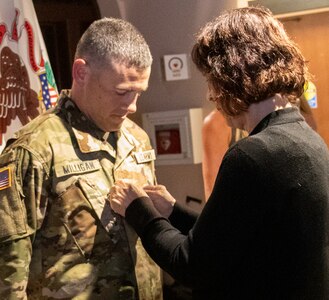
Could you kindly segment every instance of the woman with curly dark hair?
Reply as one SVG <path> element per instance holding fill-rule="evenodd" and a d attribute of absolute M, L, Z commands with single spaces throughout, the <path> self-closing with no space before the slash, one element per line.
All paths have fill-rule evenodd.
<path fill-rule="evenodd" d="M 309 78 L 305 60 L 295 44 L 290 40 L 282 26 L 267 9 L 256 7 L 230 10 L 206 25 L 199 34 L 192 52 L 192 59 L 207 80 L 211 97 L 230 126 L 245 130 L 250 134 L 229 148 L 224 157 L 212 192 L 201 214 L 197 216 L 180 207 L 164 186 L 148 186 L 143 188 L 119 181 L 112 189 L 110 201 L 113 209 L 123 215 L 141 237 L 145 247 L 153 259 L 164 269 L 180 281 L 191 286 L 196 299 L 329 299 L 329 205 L 329 155 L 327 147 L 318 134 L 308 126 L 298 109 L 293 103 L 302 95 L 304 83 Z"/>
<path fill-rule="evenodd" d="M 223 14 L 205 26 L 199 35 L 197 41 L 192 50 L 192 58 L 197 67 L 206 78 L 208 82 L 210 90 L 215 95 L 211 100 L 215 101 L 218 109 L 228 116 L 236 116 L 248 110 L 251 104 L 261 102 L 278 94 L 286 96 L 289 101 L 294 103 L 297 97 L 302 96 L 304 84 L 308 77 L 308 73 L 304 58 L 298 48 L 288 37 L 281 23 L 274 18 L 269 11 L 257 8 L 236 9 L 233 13 Z"/>

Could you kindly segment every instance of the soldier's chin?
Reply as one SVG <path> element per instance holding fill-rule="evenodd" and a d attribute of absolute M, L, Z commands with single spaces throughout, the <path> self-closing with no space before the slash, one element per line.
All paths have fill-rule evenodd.
<path fill-rule="evenodd" d="M 108 126 L 106 130 L 104 130 L 108 132 L 119 131 L 121 129 L 123 122 L 122 120 L 122 122 L 115 124 L 111 124 L 111 126 Z"/>

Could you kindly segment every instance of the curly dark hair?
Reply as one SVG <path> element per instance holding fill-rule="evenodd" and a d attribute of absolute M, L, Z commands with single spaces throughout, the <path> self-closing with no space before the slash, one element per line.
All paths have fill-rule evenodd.
<path fill-rule="evenodd" d="M 192 58 L 197 67 L 207 79 L 211 93 L 216 96 L 211 99 L 215 101 L 218 109 L 230 116 L 235 116 L 248 109 L 250 104 L 260 102 L 278 93 L 287 97 L 292 102 L 303 93 L 303 86 L 309 75 L 304 57 L 294 42 L 289 38 L 282 25 L 272 14 L 268 9 L 261 7 L 250 7 L 230 10 L 225 12 L 203 27 L 197 37 L 197 41 L 192 50 Z"/>

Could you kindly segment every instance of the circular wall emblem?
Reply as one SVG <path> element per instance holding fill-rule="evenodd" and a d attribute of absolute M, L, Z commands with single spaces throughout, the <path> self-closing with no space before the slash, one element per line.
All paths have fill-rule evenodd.
<path fill-rule="evenodd" d="M 183 67 L 183 62 L 180 58 L 176 57 L 174 57 L 170 59 L 168 63 L 170 70 L 175 71 L 181 70 Z"/>

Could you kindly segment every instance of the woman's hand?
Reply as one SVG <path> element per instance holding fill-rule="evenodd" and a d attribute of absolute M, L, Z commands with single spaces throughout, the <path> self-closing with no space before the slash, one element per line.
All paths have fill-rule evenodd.
<path fill-rule="evenodd" d="M 148 196 L 144 190 L 143 189 L 143 188 L 122 180 L 118 180 L 115 184 L 110 190 L 109 197 L 110 204 L 113 210 L 117 213 L 124 217 L 127 208 L 131 203 L 133 201 L 138 198 L 142 197 L 146 197 Z"/>
<path fill-rule="evenodd" d="M 167 218 L 169 217 L 173 210 L 173 207 L 176 202 L 176 201 L 173 197 L 167 190 L 165 186 L 161 185 L 157 185 L 155 186 L 144 186 L 144 190 L 152 201 L 157 210 L 159 211 L 161 215 Z"/>

